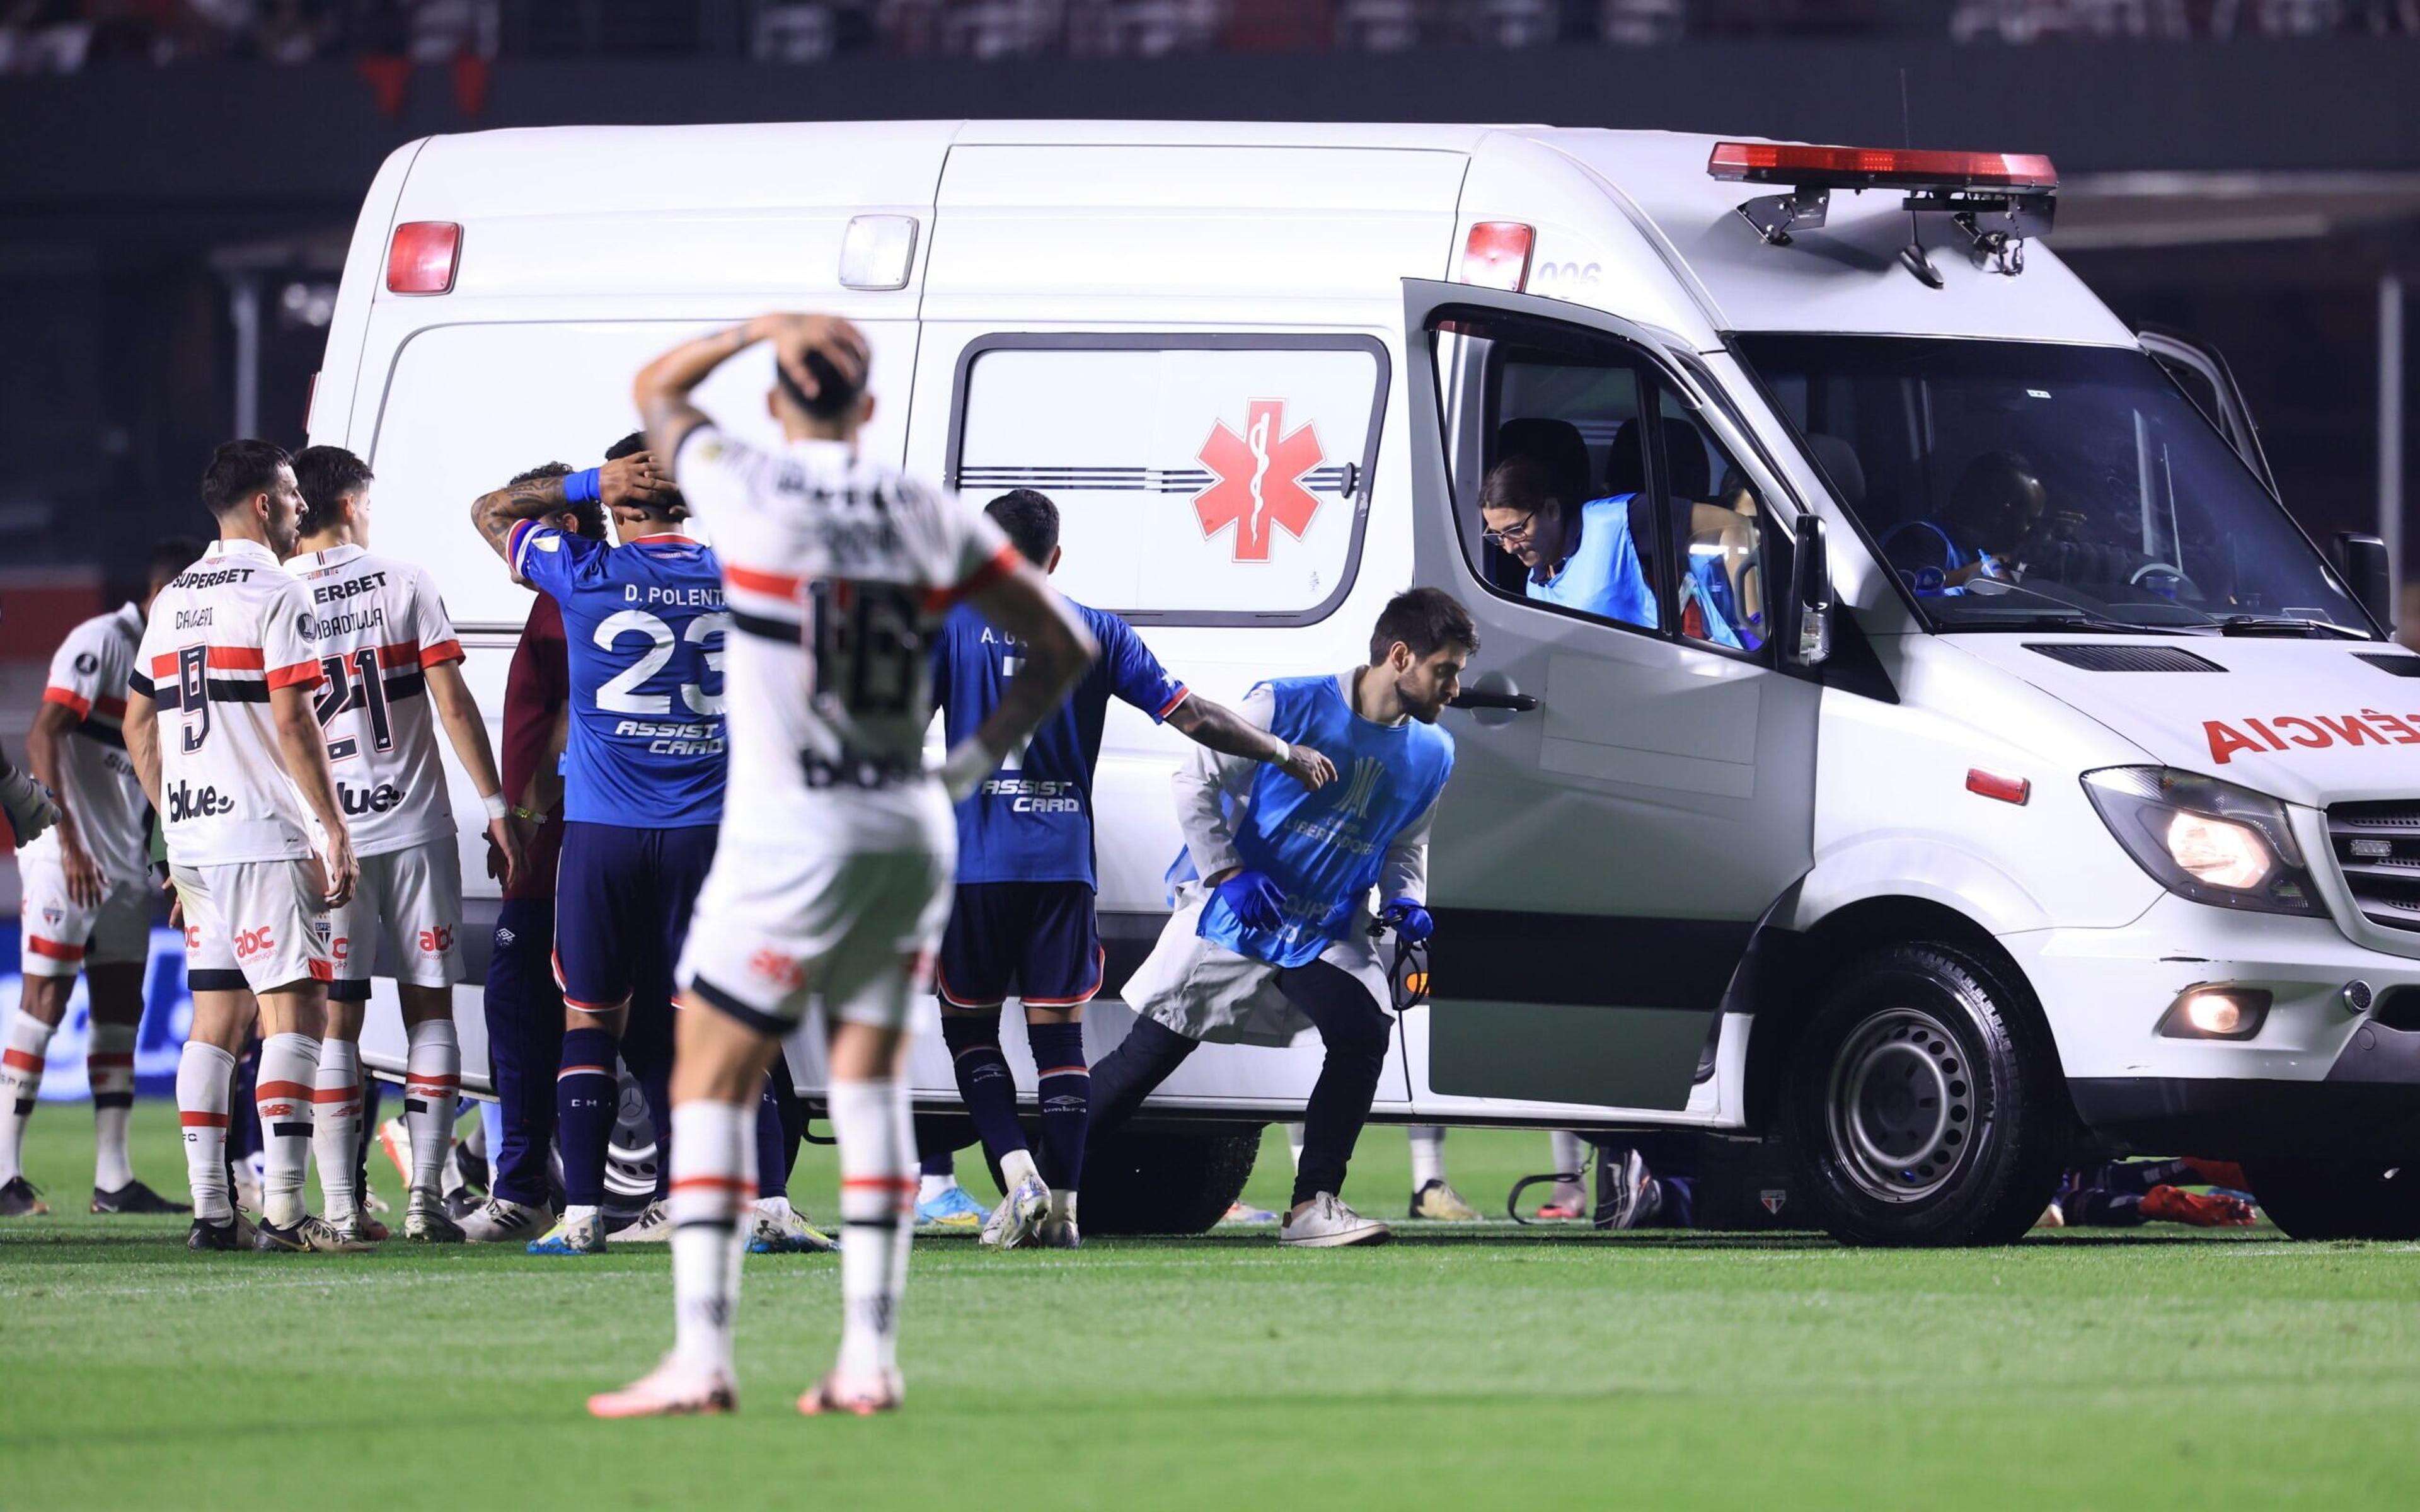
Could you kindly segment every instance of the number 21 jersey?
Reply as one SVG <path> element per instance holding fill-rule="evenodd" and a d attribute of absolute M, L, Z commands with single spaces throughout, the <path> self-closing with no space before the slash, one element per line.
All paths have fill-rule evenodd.
<path fill-rule="evenodd" d="M 643 829 L 713 825 L 721 818 L 725 776 L 723 648 L 730 619 L 724 609 L 720 564 L 714 552 L 683 533 L 637 537 L 617 548 L 524 519 L 508 535 L 507 556 L 517 576 L 556 599 L 564 621 L 570 687 L 568 742 L 564 763 L 566 820 Z"/>
<path fill-rule="evenodd" d="M 433 584 L 414 566 L 348 545 L 291 558 L 286 564 L 311 597 L 320 670 L 325 680 L 314 695 L 314 710 L 324 733 L 338 798 L 358 855 L 382 854 L 453 836 L 453 819 L 425 676 L 427 668 L 462 660 L 463 652 Z"/>
<path fill-rule="evenodd" d="M 713 533 L 730 593 L 735 629 L 728 667 L 734 706 L 732 783 L 750 829 L 726 837 L 732 842 L 772 837 L 841 854 L 901 851 L 953 855 L 955 834 L 946 795 L 923 769 L 923 744 L 933 708 L 929 649 L 950 608 L 1013 568 L 1018 558 L 995 523 L 954 496 L 928 488 L 892 467 L 861 460 L 846 443 L 807 440 L 768 452 L 707 424 L 683 439 L 675 467 L 681 491 Z"/>

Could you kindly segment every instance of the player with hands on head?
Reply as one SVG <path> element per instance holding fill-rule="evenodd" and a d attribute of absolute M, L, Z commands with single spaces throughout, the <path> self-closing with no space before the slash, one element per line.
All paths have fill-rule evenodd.
<path fill-rule="evenodd" d="M 1078 1247 L 1077 1204 L 1089 1117 L 1089 1078 L 1082 1040 L 1082 1010 L 1100 989 L 1104 958 L 1096 920 L 1093 788 L 1109 701 L 1114 697 L 1212 750 L 1275 765 L 1313 790 L 1335 775 L 1326 758 L 1308 745 L 1293 746 L 1189 688 L 1162 666 L 1125 621 L 1107 611 L 1071 603 L 1101 648 L 1101 656 L 1063 705 L 956 806 L 957 885 L 937 969 L 943 1031 L 963 1101 L 1008 1190 L 983 1230 L 983 1242 L 999 1247 Z M 948 739 L 958 742 L 986 718 L 1019 667 L 1024 648 L 964 605 L 946 621 L 934 653 L 934 685 Z M 1021 488 L 991 501 L 985 511 L 1027 561 L 1048 576 L 1062 563 L 1059 511 L 1046 495 Z M 1033 1061 L 1046 1168 L 1038 1167 L 1016 1119 L 1016 1088 L 1002 1047 L 1001 1011 L 1011 995 L 1020 999 Z"/>
<path fill-rule="evenodd" d="M 27 743 L 28 764 L 56 801 L 57 825 L 22 849 L 23 987 L 0 1058 L 0 1217 L 48 1211 L 20 1168 L 22 1136 L 36 1105 L 51 1038 L 63 1021 L 79 972 L 89 987 L 90 1028 L 86 1063 L 94 1106 L 97 1160 L 90 1211 L 95 1213 L 170 1213 L 190 1211 L 163 1198 L 133 1176 L 126 1132 L 133 1097 L 133 1052 L 142 1013 L 153 907 L 147 806 L 125 747 L 122 723 L 137 646 L 158 593 L 202 551 L 198 543 L 178 537 L 154 545 L 138 596 L 71 629 L 57 650 Z"/>
<path fill-rule="evenodd" d="M 1096 648 L 1083 623 L 980 512 L 860 453 L 856 439 L 873 411 L 865 338 L 845 320 L 778 314 L 679 345 L 641 371 L 634 389 L 652 445 L 716 537 L 737 631 L 729 650 L 734 807 L 685 951 L 672 1146 L 675 1345 L 654 1372 L 588 1403 L 598 1417 L 727 1412 L 735 1403 L 731 1338 L 739 1273 L 736 1215 L 755 1180 L 747 1123 L 759 1081 L 813 999 L 821 1002 L 842 1184 L 844 1332 L 835 1367 L 799 1401 L 806 1413 L 886 1412 L 902 1399 L 895 1343 L 919 1166 L 904 1067 L 909 1005 L 924 988 L 950 903 L 955 832 L 951 809 L 1028 739 L 1083 673 Z M 941 780 L 923 767 L 923 744 L 932 707 L 930 647 L 949 609 L 965 601 L 1022 646 L 1022 665 L 989 714 L 950 750 Z M 690 394 L 717 366 L 761 341 L 774 346 L 769 408 L 784 440 L 770 450 L 739 440 L 696 408 Z"/>
<path fill-rule="evenodd" d="M 131 675 L 124 732 L 138 779 L 160 817 L 183 916 L 194 1021 L 178 1064 L 178 1099 L 196 1214 L 187 1242 L 194 1250 L 239 1249 L 243 1238 L 229 1195 L 225 1150 L 235 1061 L 256 1023 L 263 1036 L 255 1091 L 263 1141 L 262 1221 L 253 1241 L 264 1252 L 343 1247 L 343 1237 L 303 1211 L 302 1188 L 313 1130 L 313 1090 L 332 960 L 326 939 L 327 912 L 350 901 L 360 872 L 313 702 L 326 678 L 313 637 L 317 619 L 308 593 L 280 563 L 296 548 L 301 498 L 287 455 L 272 443 L 244 439 L 219 446 L 202 480 L 203 501 L 218 521 L 219 538 L 156 598 Z"/>

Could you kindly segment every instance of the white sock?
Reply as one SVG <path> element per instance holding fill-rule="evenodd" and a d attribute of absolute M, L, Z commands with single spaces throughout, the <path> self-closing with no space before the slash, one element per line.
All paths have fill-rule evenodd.
<path fill-rule="evenodd" d="M 234 1214 L 225 1163 L 226 1141 L 236 1057 L 223 1048 L 189 1040 L 180 1051 L 177 1080 L 177 1098 L 188 1166 L 189 1187 L 197 1217 L 216 1223 L 229 1220 Z"/>
<path fill-rule="evenodd" d="M 753 1211 L 758 1215 L 779 1221 L 785 1219 L 793 1214 L 794 1211 L 786 1195 L 758 1197 L 753 1204 Z"/>
<path fill-rule="evenodd" d="M 1556 1182 L 1552 1197 L 1557 1203 L 1584 1204 L 1586 1199 L 1585 1185 L 1579 1178 L 1585 1175 L 1589 1154 L 1589 1146 L 1578 1134 L 1565 1131 L 1555 1131 L 1550 1135 L 1554 1172 L 1570 1173 L 1575 1178 L 1568 1182 Z"/>
<path fill-rule="evenodd" d="M 1411 1126 L 1407 1129 L 1410 1157 L 1412 1190 L 1417 1193 L 1431 1181 L 1444 1181 L 1443 1148 L 1446 1131 L 1442 1126 Z"/>
<path fill-rule="evenodd" d="M 920 1180 L 918 1200 L 920 1204 L 932 1202 L 958 1186 L 954 1172 L 942 1175 L 923 1175 Z"/>
<path fill-rule="evenodd" d="M 264 1220 L 279 1228 L 290 1227 L 304 1215 L 303 1187 L 311 1147 L 313 1078 L 317 1075 L 321 1045 L 317 1039 L 292 1032 L 271 1035 L 262 1041 L 257 1063 L 256 1101 L 263 1147 L 262 1200 Z"/>
<path fill-rule="evenodd" d="M 840 1218 L 845 1229 L 842 1260 L 845 1320 L 837 1371 L 854 1383 L 895 1370 L 897 1316 L 910 1244 L 912 1206 L 917 1162 L 908 1086 L 900 1080 L 834 1081 L 829 1088 L 829 1108 L 837 1142 L 841 1174 Z"/>
<path fill-rule="evenodd" d="M 133 1052 L 137 1036 L 136 1026 L 92 1024 L 87 1057 L 87 1076 L 94 1103 L 96 1141 L 95 1187 L 101 1191 L 117 1191 L 133 1180 L 129 1156 L 127 1134 L 134 1089 Z"/>
<path fill-rule="evenodd" d="M 1029 1149 L 1008 1151 L 1001 1160 L 1000 1164 L 1003 1179 L 1012 1189 L 1028 1176 L 1039 1180 L 1038 1167 Z"/>
<path fill-rule="evenodd" d="M 1284 1127 L 1292 1167 L 1297 1170 L 1305 1142 L 1304 1124 L 1298 1121 L 1287 1123 Z"/>
<path fill-rule="evenodd" d="M 45 1065 L 47 1049 L 56 1026 L 41 1024 L 21 1008 L 13 1012 L 7 1034 L 5 1051 L 0 1051 L 0 1181 L 22 1175 L 21 1151 L 23 1130 L 34 1110 Z"/>
<path fill-rule="evenodd" d="M 312 1151 L 318 1167 L 325 1219 L 341 1227 L 357 1217 L 359 1203 L 356 1153 L 362 1105 L 361 1060 L 358 1042 L 331 1038 L 322 1040 L 314 1083 Z"/>
<path fill-rule="evenodd" d="M 739 1277 L 734 1252 L 744 1253 L 748 1231 L 739 1218 L 754 1198 L 756 1100 L 740 1103 L 697 1100 L 674 1107 L 669 1196 L 676 1325 L 675 1354 L 692 1368 L 730 1373 L 733 1364 L 733 1328 Z"/>
<path fill-rule="evenodd" d="M 1078 1193 L 1076 1189 L 1052 1189 L 1049 1209 L 1046 1221 L 1053 1224 L 1073 1223 L 1077 1221 L 1078 1208 Z"/>
<path fill-rule="evenodd" d="M 443 1165 L 452 1149 L 452 1136 L 459 1091 L 461 1057 L 455 1024 L 442 1017 L 409 1027 L 406 1085 L 406 1122 L 411 1137 L 412 1156 L 412 1200 L 434 1203 L 441 1200 Z"/>

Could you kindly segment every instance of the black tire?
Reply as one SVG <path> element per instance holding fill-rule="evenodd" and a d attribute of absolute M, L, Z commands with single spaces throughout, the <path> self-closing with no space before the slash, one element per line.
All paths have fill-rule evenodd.
<path fill-rule="evenodd" d="M 1244 1188 L 1259 1154 L 1260 1130 L 1245 1132 L 1192 1134 L 1124 1134 L 1087 1151 L 1081 1192 L 1080 1222 L 1088 1232 L 1107 1234 L 1188 1234 L 1204 1232 L 1219 1222 Z"/>
<path fill-rule="evenodd" d="M 2029 993 L 1954 946 L 1910 944 L 1876 949 L 1837 976 L 1784 1069 L 1784 1121 L 1800 1185 L 1823 1227 L 1845 1243 L 1878 1246 L 1993 1245 L 2017 1240 L 2039 1219 L 2057 1187 L 2066 1119 L 2064 1085 L 2053 1042 Z"/>
<path fill-rule="evenodd" d="M 2261 1211 L 2289 1237 L 2299 1240 L 2376 1239 L 2407 1241 L 2420 1238 L 2420 1168 L 2298 1159 L 2247 1159 L 2242 1165 Z"/>

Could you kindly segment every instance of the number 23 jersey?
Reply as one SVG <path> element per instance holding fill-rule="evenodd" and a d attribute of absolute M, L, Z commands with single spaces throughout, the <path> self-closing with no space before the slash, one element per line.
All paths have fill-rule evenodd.
<path fill-rule="evenodd" d="M 438 594 L 420 568 L 348 545 L 290 558 L 286 564 L 310 596 L 322 683 L 314 693 L 314 711 L 323 732 L 339 800 L 357 855 L 375 856 L 453 836 L 454 825 L 425 675 L 428 668 L 463 659 L 463 653 Z"/>
<path fill-rule="evenodd" d="M 923 740 L 933 709 L 929 650 L 950 608 L 1014 568 L 1018 559 L 997 525 L 954 495 L 929 488 L 894 468 L 861 459 L 846 443 L 805 440 L 770 451 L 748 445 L 708 424 L 684 437 L 675 463 L 679 488 L 713 533 L 729 592 L 735 630 L 727 665 L 732 702 L 734 814 L 749 816 L 745 834 L 735 828 L 727 839 L 807 843 L 843 854 L 891 851 L 954 852 L 954 822 L 939 781 L 923 771 Z"/>

